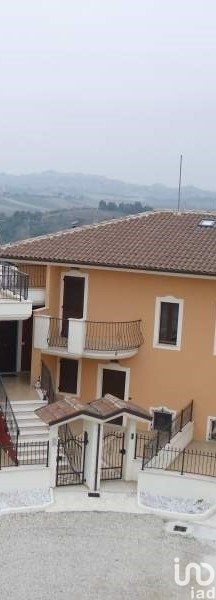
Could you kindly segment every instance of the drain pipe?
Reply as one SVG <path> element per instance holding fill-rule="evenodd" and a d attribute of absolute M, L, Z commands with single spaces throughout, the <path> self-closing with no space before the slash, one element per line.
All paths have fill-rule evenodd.
<path fill-rule="evenodd" d="M 94 487 L 94 491 L 88 493 L 88 497 L 100 497 L 100 493 L 101 492 L 97 491 L 98 475 L 98 470 L 99 452 L 100 443 L 101 425 L 99 424 L 98 423 L 97 440 L 96 454 L 95 467 L 95 476 Z"/>

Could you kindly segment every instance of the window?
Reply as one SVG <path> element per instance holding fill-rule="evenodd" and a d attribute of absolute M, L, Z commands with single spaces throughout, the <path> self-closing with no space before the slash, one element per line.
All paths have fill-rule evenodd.
<path fill-rule="evenodd" d="M 78 392 L 79 365 L 79 361 L 75 360 L 67 359 L 60 359 L 60 363 L 59 384 L 59 392 L 67 393 L 76 395 Z"/>
<path fill-rule="evenodd" d="M 167 302 L 161 302 L 160 322 L 159 333 L 159 343 L 172 344 L 176 345 L 177 341 L 178 320 L 179 310 L 179 304 L 175 303 Z"/>
<path fill-rule="evenodd" d="M 215 220 L 213 219 L 204 219 L 198 224 L 202 227 L 214 227 L 215 224 Z"/>
<path fill-rule="evenodd" d="M 156 301 L 155 322 L 153 346 L 162 348 L 175 349 L 179 350 L 181 345 L 182 315 L 183 317 L 183 300 L 178 300 L 169 296 L 164 298 L 157 298 Z"/>

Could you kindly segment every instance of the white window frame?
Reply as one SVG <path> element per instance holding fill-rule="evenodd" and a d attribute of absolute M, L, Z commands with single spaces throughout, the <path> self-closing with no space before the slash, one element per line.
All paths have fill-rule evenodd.
<path fill-rule="evenodd" d="M 214 338 L 213 351 L 213 355 L 216 355 L 216 324 L 215 322 L 215 327 Z"/>
<path fill-rule="evenodd" d="M 63 306 L 64 284 L 64 278 L 65 276 L 72 277 L 80 277 L 84 279 L 85 280 L 84 291 L 83 315 L 82 319 L 78 320 L 83 321 L 87 319 L 87 315 L 88 293 L 88 285 L 89 275 L 85 273 L 78 271 L 74 270 L 70 270 L 68 271 L 63 271 L 61 274 L 60 295 L 59 313 L 59 317 L 62 318 Z"/>
<path fill-rule="evenodd" d="M 206 441 L 216 441 L 211 439 L 213 438 L 210 437 L 211 430 L 211 427 L 212 421 L 216 421 L 216 416 L 208 416 L 207 419 L 206 437 Z"/>
<path fill-rule="evenodd" d="M 81 381 L 82 363 L 82 359 L 70 358 L 65 356 L 57 357 L 56 383 L 56 393 L 62 396 L 68 395 L 72 395 L 74 397 L 80 397 L 81 391 Z M 60 359 L 75 360 L 78 362 L 77 384 L 77 389 L 76 393 L 59 391 L 60 371 Z"/>
<path fill-rule="evenodd" d="M 181 350 L 182 331 L 183 317 L 183 311 L 184 301 L 185 300 L 170 296 L 163 297 L 156 297 L 155 310 L 154 332 L 153 337 L 153 348 L 169 350 L 177 350 L 177 351 Z M 164 344 L 159 342 L 160 321 L 161 309 L 161 302 L 170 303 L 175 303 L 179 305 L 178 323 L 177 332 L 177 337 L 176 344 Z"/>
<path fill-rule="evenodd" d="M 176 416 L 177 412 L 176 410 L 172 410 L 168 407 L 164 405 L 162 406 L 149 407 L 149 412 L 152 417 L 152 421 L 150 423 L 149 421 L 148 428 L 149 430 L 153 430 L 153 424 L 154 416 L 154 412 L 166 412 L 172 414 L 172 422 Z"/>

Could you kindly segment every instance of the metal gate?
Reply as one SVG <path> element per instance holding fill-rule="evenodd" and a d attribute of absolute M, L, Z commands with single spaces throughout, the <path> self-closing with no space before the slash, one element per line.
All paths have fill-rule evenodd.
<path fill-rule="evenodd" d="M 88 439 L 86 431 L 83 435 L 73 436 L 65 440 L 59 439 L 58 444 L 57 462 L 56 481 L 56 486 L 76 485 L 83 484 L 85 480 L 84 479 L 85 455 L 85 450 Z"/>
<path fill-rule="evenodd" d="M 123 463 L 125 451 L 124 446 L 124 432 L 118 431 L 112 431 L 114 432 L 105 433 L 103 439 L 102 457 L 101 470 L 101 480 L 111 480 L 122 479 Z"/>

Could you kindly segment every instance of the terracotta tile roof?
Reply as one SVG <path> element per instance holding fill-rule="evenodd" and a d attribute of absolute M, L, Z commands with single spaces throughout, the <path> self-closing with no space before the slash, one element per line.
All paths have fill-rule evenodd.
<path fill-rule="evenodd" d="M 2 258 L 29 261 L 54 262 L 78 265 L 93 265 L 110 267 L 172 272 L 216 275 L 216 225 L 212 227 L 201 227 L 200 222 L 205 218 L 212 218 L 216 220 L 216 214 L 212 215 L 195 212 L 158 211 L 145 213 L 129 217 L 73 229 L 58 233 L 46 235 L 2 246 L 0 252 Z"/>
<path fill-rule="evenodd" d="M 151 421 L 152 419 L 148 411 L 131 402 L 127 402 L 109 394 L 104 397 L 88 403 L 85 403 L 68 395 L 63 398 L 36 410 L 36 414 L 48 425 L 60 424 L 68 420 L 72 420 L 79 417 L 81 418 L 87 416 L 92 417 L 100 421 L 105 421 L 120 414 L 128 414 L 141 419 Z"/>

